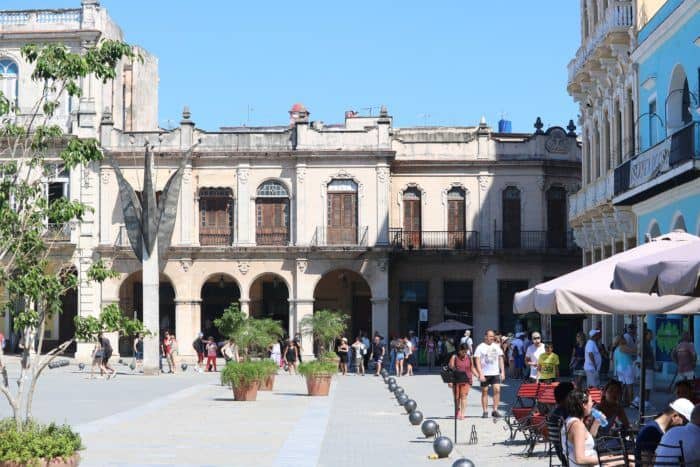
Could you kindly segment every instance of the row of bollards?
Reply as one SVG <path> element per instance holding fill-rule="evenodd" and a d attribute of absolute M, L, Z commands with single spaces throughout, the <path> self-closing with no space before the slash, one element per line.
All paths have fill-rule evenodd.
<path fill-rule="evenodd" d="M 453 443 L 451 439 L 446 436 L 441 435 L 438 423 L 431 419 L 423 420 L 423 414 L 418 409 L 416 401 L 409 398 L 404 389 L 397 384 L 395 377 L 389 375 L 388 370 L 384 369 L 380 373 L 384 381 L 388 386 L 389 391 L 393 392 L 399 404 L 405 409 L 408 414 L 409 421 L 413 426 L 421 425 L 421 430 L 426 438 L 434 437 L 433 445 L 433 449 L 438 458 L 447 458 L 453 449 Z M 452 467 L 474 467 L 473 461 L 465 458 L 460 458 L 453 463 Z"/>

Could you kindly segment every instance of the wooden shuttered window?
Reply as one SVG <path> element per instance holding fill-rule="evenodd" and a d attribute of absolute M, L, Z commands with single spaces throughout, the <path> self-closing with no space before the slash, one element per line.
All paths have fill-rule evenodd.
<path fill-rule="evenodd" d="M 464 190 L 458 187 L 449 190 L 447 194 L 447 219 L 448 239 L 449 247 L 454 248 L 463 248 L 466 238 L 466 218 L 465 214 L 466 204 L 465 200 L 466 196 Z"/>
<path fill-rule="evenodd" d="M 233 201 L 231 189 L 211 189 L 207 188 L 200 190 L 200 197 L 199 201 L 200 213 L 200 245 L 228 245 L 232 244 L 233 238 Z"/>
<path fill-rule="evenodd" d="M 517 187 L 510 186 L 503 191 L 502 204 L 502 210 L 503 234 L 502 243 L 504 248 L 520 248 L 521 244 L 521 208 L 520 191 Z"/>
<path fill-rule="evenodd" d="M 420 247 L 421 243 L 421 232 L 422 228 L 421 211 L 421 194 L 419 190 L 415 188 L 408 188 L 403 194 L 403 223 L 405 248 Z"/>

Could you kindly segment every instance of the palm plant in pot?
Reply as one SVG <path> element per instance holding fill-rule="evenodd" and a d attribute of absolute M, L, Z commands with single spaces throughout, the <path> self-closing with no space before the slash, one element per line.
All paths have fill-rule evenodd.
<path fill-rule="evenodd" d="M 314 311 L 314 314 L 305 316 L 300 322 L 300 328 L 302 333 L 312 336 L 318 348 L 319 354 L 323 355 L 326 352 L 332 350 L 334 340 L 345 332 L 347 324 L 348 316 L 341 312 L 336 312 L 325 309 Z"/>
<path fill-rule="evenodd" d="M 256 319 L 247 317 L 239 308 L 238 303 L 232 303 L 214 323 L 222 335 L 226 336 L 238 345 L 242 362 L 229 362 L 221 373 L 221 383 L 231 385 L 236 400 L 256 400 L 258 389 L 271 390 L 274 383 L 274 376 L 278 368 L 272 361 L 265 358 L 265 353 L 268 347 L 283 335 L 282 327 L 278 322 L 270 319 Z"/>
<path fill-rule="evenodd" d="M 327 396 L 329 392 L 332 378 L 337 369 L 337 364 L 333 354 L 329 357 L 326 353 L 319 358 L 319 359 L 307 362 L 304 362 L 299 365 L 298 372 L 305 377 L 309 396 Z"/>

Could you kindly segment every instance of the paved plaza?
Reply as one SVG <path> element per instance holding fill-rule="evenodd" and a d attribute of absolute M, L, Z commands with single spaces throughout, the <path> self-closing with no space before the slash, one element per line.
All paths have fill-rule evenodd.
<path fill-rule="evenodd" d="M 403 410 L 380 378 L 355 376 L 335 377 L 330 397 L 307 397 L 304 379 L 300 376 L 278 375 L 273 392 L 259 392 L 257 402 L 234 402 L 231 388 L 220 386 L 217 374 L 196 373 L 189 369 L 184 373 L 151 377 L 134 374 L 125 366 L 118 365 L 119 374 L 114 380 L 88 379 L 86 372 L 72 365 L 48 371 L 40 382 L 35 403 L 35 417 L 46 422 L 53 421 L 69 423 L 81 433 L 86 450 L 82 454 L 82 466 L 135 465 L 309 466 L 448 466 L 461 455 L 471 458 L 477 466 L 495 466 L 511 460 L 524 465 L 548 465 L 548 459 L 543 456 L 544 445 L 539 445 L 533 457 L 523 456 L 524 444 L 504 444 L 507 436 L 504 422 L 481 419 L 478 393 L 472 389 L 466 419 L 459 422 L 458 444 L 449 459 L 429 460 L 433 445 L 421 435 L 420 426 L 412 426 Z M 399 383 L 417 403 L 424 416 L 437 420 L 443 433 L 453 439 L 453 427 L 451 393 L 437 375 L 418 374 L 413 377 L 399 377 Z M 478 433 L 478 444 L 467 444 L 473 425 Z M 505 401 L 512 401 L 513 385 L 505 388 Z M 3 415 L 9 414 L 9 406 L 2 404 Z"/>

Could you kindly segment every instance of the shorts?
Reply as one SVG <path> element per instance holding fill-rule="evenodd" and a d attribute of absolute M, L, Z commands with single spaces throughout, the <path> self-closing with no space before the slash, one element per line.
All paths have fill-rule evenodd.
<path fill-rule="evenodd" d="M 456 387 L 455 392 L 457 397 L 466 397 L 468 394 L 471 387 L 471 384 L 467 383 L 461 383 L 456 385 Z"/>
<path fill-rule="evenodd" d="M 485 376 L 485 381 L 481 382 L 480 383 L 480 387 L 485 388 L 483 387 L 487 387 L 491 385 L 499 385 L 501 384 L 501 380 L 500 375 L 487 375 L 489 376 Z"/>
<path fill-rule="evenodd" d="M 112 356 L 112 352 L 108 352 L 104 354 L 102 358 L 102 363 L 106 365 L 111 357 Z"/>
<path fill-rule="evenodd" d="M 376 363 L 381 363 L 383 359 L 381 355 L 377 356 L 373 356 L 373 361 Z"/>
<path fill-rule="evenodd" d="M 630 385 L 634 384 L 634 372 L 632 367 L 628 367 L 624 368 L 617 368 L 616 373 L 617 377 L 620 382 L 626 385 Z"/>
<path fill-rule="evenodd" d="M 596 371 L 585 371 L 586 377 L 586 381 L 587 387 L 599 387 L 600 385 L 600 380 L 599 373 Z"/>
<path fill-rule="evenodd" d="M 684 379 L 691 380 L 695 379 L 695 372 L 691 370 L 692 371 L 683 372 L 679 372 L 677 376 L 677 381 L 684 380 Z"/>
<path fill-rule="evenodd" d="M 135 359 L 138 360 L 143 360 L 143 352 L 135 352 Z"/>
<path fill-rule="evenodd" d="M 397 361 L 401 361 L 404 360 L 405 355 L 402 353 L 397 353 L 396 358 Z"/>

